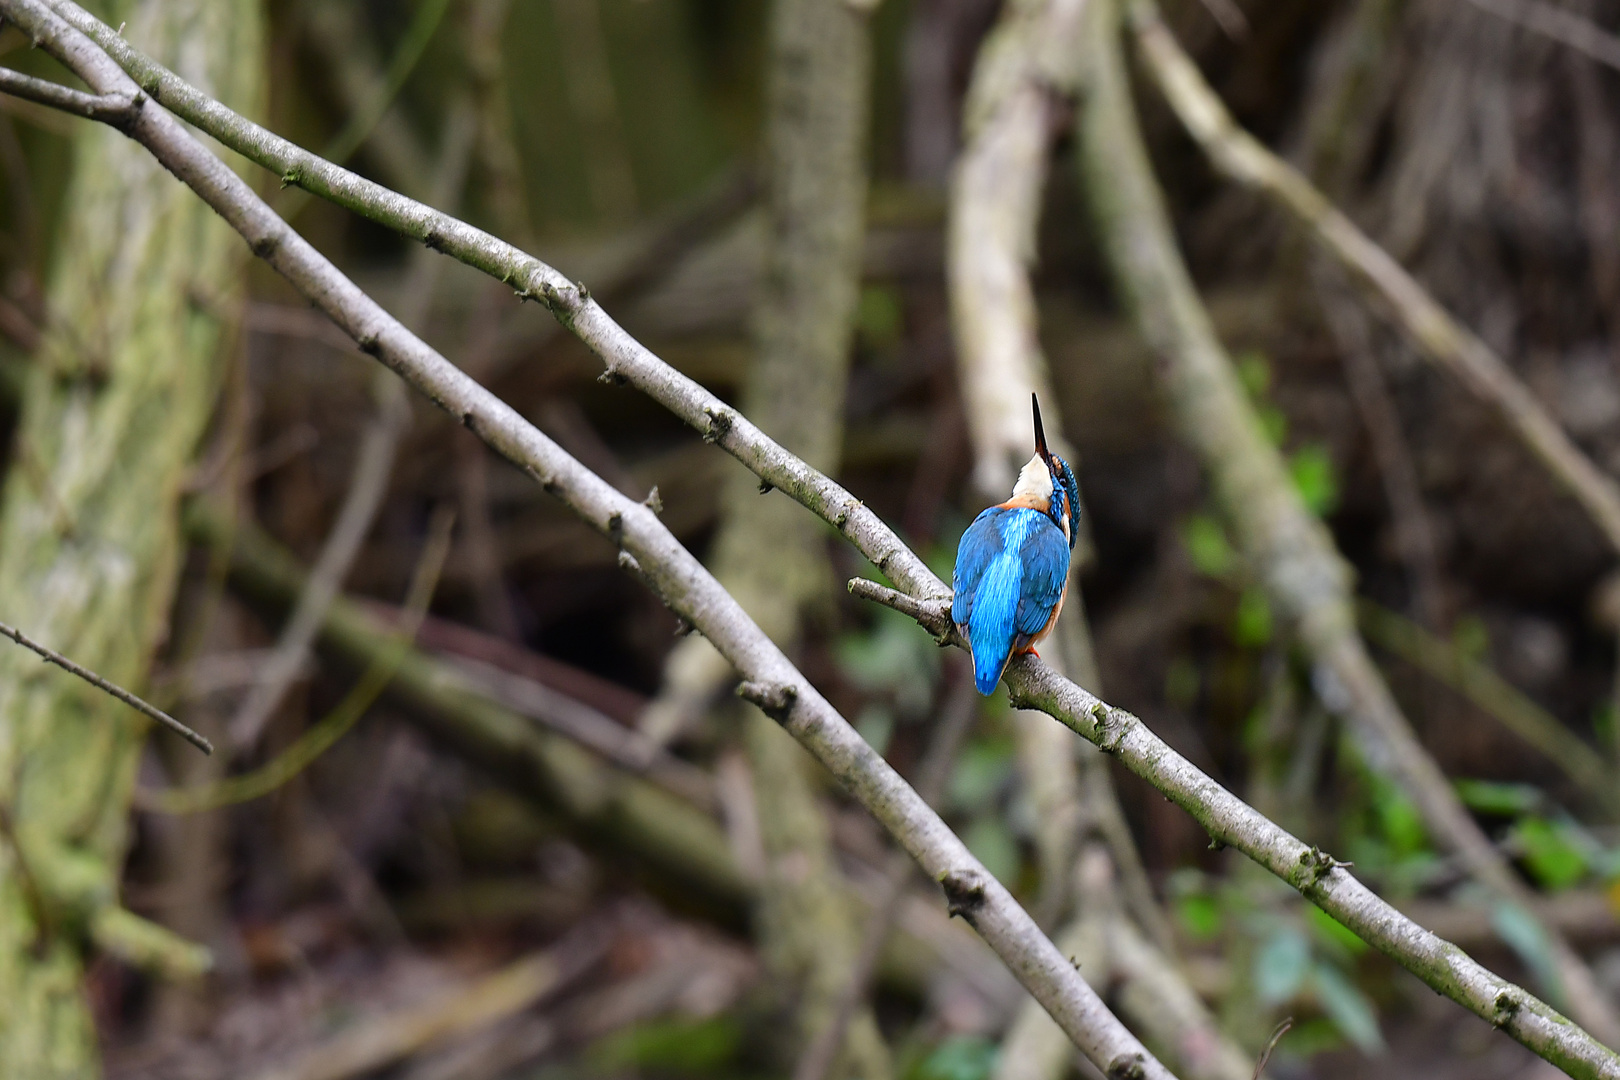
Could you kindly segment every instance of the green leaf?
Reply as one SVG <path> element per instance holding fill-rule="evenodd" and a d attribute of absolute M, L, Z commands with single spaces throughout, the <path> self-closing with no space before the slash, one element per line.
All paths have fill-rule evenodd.
<path fill-rule="evenodd" d="M 1351 955 L 1358 955 L 1367 951 L 1368 945 L 1353 931 L 1321 909 L 1311 906 L 1306 908 L 1307 920 L 1318 940 L 1332 947 L 1340 949 Z"/>
<path fill-rule="evenodd" d="M 1219 932 L 1224 921 L 1222 908 L 1216 897 L 1200 893 L 1190 893 L 1174 900 L 1177 919 L 1190 936 L 1197 940 L 1206 941 L 1213 939 Z"/>
<path fill-rule="evenodd" d="M 869 285 L 861 290 L 857 315 L 857 331 L 863 343 L 880 350 L 888 350 L 899 344 L 904 330 L 904 314 L 899 296 L 895 289 L 880 285 Z"/>
<path fill-rule="evenodd" d="M 1257 350 L 1247 350 L 1235 357 L 1238 376 L 1246 391 L 1255 399 L 1264 399 L 1271 389 L 1272 375 L 1270 363 L 1265 354 Z"/>
<path fill-rule="evenodd" d="M 1166 667 L 1164 692 L 1166 701 L 1179 708 L 1189 709 L 1196 703 L 1201 683 L 1201 675 L 1198 667 L 1192 660 L 1183 655 L 1176 655 Z"/>
<path fill-rule="evenodd" d="M 1292 999 L 1302 986 L 1310 966 L 1310 948 L 1306 937 L 1297 927 L 1285 924 L 1265 942 L 1255 956 L 1254 967 L 1254 981 L 1257 994 L 1265 1005 L 1275 1005 Z"/>
<path fill-rule="evenodd" d="M 998 1056 L 998 1048 L 993 1042 L 981 1036 L 956 1035 L 946 1039 L 923 1060 L 914 1072 L 912 1080 L 986 1080 L 993 1073 Z"/>
<path fill-rule="evenodd" d="M 1275 446 L 1280 446 L 1286 441 L 1289 425 L 1287 416 L 1277 407 L 1270 405 L 1263 405 L 1257 408 L 1257 414 L 1261 428 L 1270 443 Z"/>
<path fill-rule="evenodd" d="M 1327 963 L 1317 963 L 1312 970 L 1312 987 L 1318 1002 L 1343 1035 L 1366 1055 L 1381 1054 L 1386 1048 L 1372 1002 L 1337 969 Z"/>
<path fill-rule="evenodd" d="M 1016 882 L 1021 864 L 1021 857 L 1018 845 L 1010 830 L 999 815 L 987 814 L 976 819 L 962 836 L 963 842 L 973 854 L 998 881 L 1010 887 Z"/>
<path fill-rule="evenodd" d="M 1452 635 L 1453 646 L 1464 658 L 1477 661 L 1485 661 L 1490 651 L 1490 637 L 1485 622 L 1477 616 L 1470 615 L 1458 619 L 1453 628 Z"/>
<path fill-rule="evenodd" d="M 709 1074 L 734 1059 L 742 1041 L 742 1029 L 736 1020 L 726 1015 L 697 1021 L 685 1019 L 651 1021 L 602 1038 L 591 1047 L 585 1056 L 599 1072 L 621 1072 L 629 1069 L 644 1068 L 695 1076 Z"/>
<path fill-rule="evenodd" d="M 1290 459 L 1289 468 L 1295 488 L 1309 511 L 1319 517 L 1332 512 L 1338 504 L 1339 487 L 1333 462 L 1326 449 L 1320 446 L 1308 446 L 1297 451 Z"/>
<path fill-rule="evenodd" d="M 1237 562 L 1237 556 L 1227 540 L 1223 529 L 1220 524 L 1208 515 L 1196 514 L 1188 518 L 1183 527 L 1182 538 L 1190 559 L 1196 569 L 1205 575 L 1216 578 L 1225 578 L 1231 574 Z"/>
<path fill-rule="evenodd" d="M 1471 779 L 1456 779 L 1454 786 L 1465 806 L 1478 813 L 1507 817 L 1517 817 L 1530 813 L 1545 803 L 1545 796 L 1539 788 L 1528 784 L 1508 783 Z"/>
<path fill-rule="evenodd" d="M 835 655 L 842 672 L 851 683 L 868 693 L 891 692 L 903 711 L 916 713 L 928 706 L 940 662 L 939 650 L 925 634 L 919 634 L 914 623 L 899 613 L 885 608 L 880 610 L 869 633 L 845 635 L 835 645 Z"/>
<path fill-rule="evenodd" d="M 1524 850 L 1524 863 L 1533 878 L 1544 887 L 1555 891 L 1571 887 L 1586 877 L 1590 869 L 1585 852 L 1563 828 L 1542 818 L 1530 816 L 1518 822 L 1513 831 L 1514 837 Z"/>
<path fill-rule="evenodd" d="M 1395 858 L 1402 858 L 1420 853 L 1429 846 L 1421 816 L 1413 803 L 1391 783 L 1381 781 L 1372 806 L 1379 830 L 1388 843 Z"/>
<path fill-rule="evenodd" d="M 1236 642 L 1241 645 L 1259 647 L 1268 643 L 1272 639 L 1273 627 L 1272 609 L 1264 590 L 1258 586 L 1248 586 L 1241 595 L 1234 620 L 1233 635 Z"/>

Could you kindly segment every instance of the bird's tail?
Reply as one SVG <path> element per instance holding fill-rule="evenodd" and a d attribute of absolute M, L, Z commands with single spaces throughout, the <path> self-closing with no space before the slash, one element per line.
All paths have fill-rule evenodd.
<path fill-rule="evenodd" d="M 981 695 L 989 696 L 994 692 L 1010 656 L 1010 649 L 983 645 L 975 641 L 972 649 L 975 671 L 975 685 Z"/>

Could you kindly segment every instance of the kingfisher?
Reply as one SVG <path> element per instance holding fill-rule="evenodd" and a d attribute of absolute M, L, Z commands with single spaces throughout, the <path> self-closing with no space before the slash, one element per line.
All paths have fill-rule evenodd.
<path fill-rule="evenodd" d="M 993 692 L 1012 654 L 1032 651 L 1053 629 L 1062 608 L 1072 549 L 1076 541 L 1080 513 L 1077 482 L 1071 465 L 1047 448 L 1037 396 L 1032 395 L 1036 453 L 1021 469 L 1009 500 L 983 510 L 961 537 L 954 569 L 952 619 L 970 645 L 974 661 L 976 690 L 987 696 Z"/>

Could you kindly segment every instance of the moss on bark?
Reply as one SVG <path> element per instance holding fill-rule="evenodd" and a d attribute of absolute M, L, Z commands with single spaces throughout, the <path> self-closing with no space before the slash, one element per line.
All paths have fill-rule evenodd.
<path fill-rule="evenodd" d="M 21 417 L 0 509 L 0 609 L 8 620 L 120 684 L 139 687 L 165 635 L 180 549 L 176 506 L 187 468 L 215 401 L 229 309 L 241 262 L 231 230 L 139 147 L 109 128 L 87 124 L 80 133 L 49 285 L 51 319 L 23 389 Z M 129 798 L 146 722 L 131 710 L 15 648 L 0 651 L 0 803 L 6 827 L 0 845 L 0 1001 L 0 1056 L 10 1076 L 92 1076 L 98 1069 L 94 1028 L 80 988 L 83 958 L 94 924 L 112 909 L 127 832 Z M 251 0 L 139 0 L 107 13 L 137 42 L 242 111 L 256 112 L 263 70 L 259 5 Z"/>

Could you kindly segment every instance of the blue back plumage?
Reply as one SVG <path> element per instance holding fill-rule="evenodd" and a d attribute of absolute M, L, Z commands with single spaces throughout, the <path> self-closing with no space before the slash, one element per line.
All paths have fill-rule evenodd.
<path fill-rule="evenodd" d="M 980 694 L 992 694 L 1011 653 L 1045 629 L 1062 597 L 1069 566 L 1070 548 L 1065 536 L 1050 515 L 1033 509 L 996 507 L 984 510 L 963 534 L 959 546 L 954 577 L 953 621 L 966 628 L 975 663 L 975 682 Z"/>

